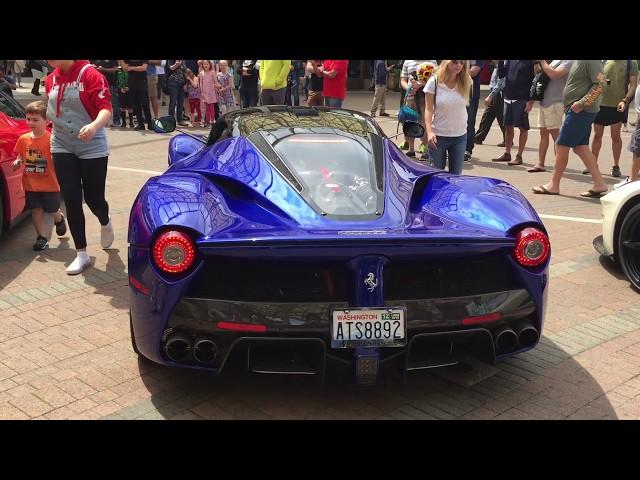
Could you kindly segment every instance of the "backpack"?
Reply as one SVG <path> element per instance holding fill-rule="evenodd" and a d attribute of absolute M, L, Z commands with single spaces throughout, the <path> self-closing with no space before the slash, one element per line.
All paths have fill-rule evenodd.
<path fill-rule="evenodd" d="M 544 93 L 546 89 L 550 82 L 550 79 L 546 73 L 542 69 L 542 71 L 535 75 L 531 87 L 530 92 L 530 96 L 532 101 L 542 101 L 544 98 Z"/>

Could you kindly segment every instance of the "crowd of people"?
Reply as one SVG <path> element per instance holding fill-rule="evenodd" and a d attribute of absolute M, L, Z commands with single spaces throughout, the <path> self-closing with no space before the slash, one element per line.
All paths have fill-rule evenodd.
<path fill-rule="evenodd" d="M 308 105 L 341 108 L 346 95 L 348 60 L 15 60 L 0 66 L 0 89 L 11 94 L 20 84 L 20 74 L 29 67 L 35 80 L 31 94 L 39 96 L 40 81 L 44 81 L 47 100 L 30 103 L 25 110 L 30 131 L 16 143 L 14 169 L 24 164 L 23 183 L 37 238 L 33 250 L 42 250 L 49 246 L 43 222 L 45 212 L 52 215 L 58 236 L 65 234 L 67 221 L 78 253 L 66 272 L 75 275 L 89 266 L 82 202 L 83 198 L 101 225 L 101 246 L 108 249 L 115 239 L 104 191 L 109 151 L 105 126 L 139 129 L 154 129 L 154 120 L 168 100 L 168 111 L 180 126 L 210 126 L 225 112 L 262 105 L 299 105 L 301 85 Z M 622 126 L 627 124 L 629 104 L 635 100 L 635 110 L 640 116 L 640 88 L 637 84 L 639 63 L 634 60 L 496 60 L 478 130 L 474 127 L 481 94 L 479 75 L 486 60 L 407 60 L 394 64 L 378 59 L 373 64 L 374 93 L 370 110 L 371 116 L 388 117 L 385 100 L 389 71 L 400 66 L 401 96 L 398 121 L 413 120 L 423 124 L 425 133 L 417 150 L 414 138 L 406 137 L 400 146 L 408 156 L 436 167 L 460 175 L 465 161 L 471 161 L 474 145 L 484 143 L 495 118 L 503 133 L 504 153 L 491 161 L 521 166 L 530 128 L 529 115 L 535 102 L 539 102 L 539 139 L 537 163 L 527 172 L 546 172 L 546 157 L 552 139 L 556 160 L 550 181 L 532 188 L 535 194 L 558 195 L 571 148 L 585 164 L 584 174 L 593 176 L 593 186 L 580 196 L 601 197 L 608 189 L 597 164 L 606 125 L 610 127 L 614 162 L 610 175 L 621 177 Z M 636 123 L 629 147 L 633 155 L 629 176 L 622 183 L 638 180 L 640 166 L 640 122 Z M 517 153 L 512 157 L 516 127 L 518 131 Z M 65 200 L 67 218 L 60 210 L 60 196 Z M 48 120 L 53 124 L 51 133 L 45 128 Z"/>
<path fill-rule="evenodd" d="M 640 90 L 638 86 L 638 60 L 494 60 L 489 93 L 484 99 L 485 108 L 477 131 L 475 121 L 480 98 L 479 74 L 486 60 L 404 60 L 400 81 L 404 96 L 401 102 L 400 114 L 415 111 L 415 116 L 426 128 L 419 151 L 421 160 L 443 170 L 447 163 L 450 173 L 461 173 L 463 162 L 472 160 L 473 145 L 484 142 L 496 118 L 503 134 L 503 141 L 497 145 L 505 148 L 504 153 L 491 161 L 514 166 L 523 165 L 523 154 L 529 138 L 529 115 L 535 102 L 539 102 L 538 124 L 540 129 L 537 163 L 526 171 L 530 173 L 546 172 L 546 156 L 552 139 L 555 156 L 553 175 L 549 182 L 532 188 L 535 194 L 559 195 L 560 181 L 567 165 L 569 152 L 572 148 L 585 164 L 584 174 L 592 174 L 593 186 L 580 195 L 584 197 L 597 198 L 605 194 L 608 189 L 597 163 L 605 127 L 610 126 L 613 154 L 612 177 L 621 177 L 620 161 L 622 149 L 621 130 L 627 128 L 629 108 L 635 97 L 635 111 L 640 116 Z M 638 179 L 640 167 L 640 127 L 637 123 L 628 148 L 632 155 L 630 174 L 615 187 Z M 407 137 L 400 146 L 412 157 L 416 156 L 413 139 Z M 518 131 L 517 151 L 512 158 L 516 127 Z M 374 104 L 383 103 L 374 97 Z"/>
<path fill-rule="evenodd" d="M 22 178 L 26 196 L 26 208 L 30 211 L 37 238 L 32 249 L 39 251 L 46 249 L 49 244 L 44 225 L 44 214 L 52 215 L 57 235 L 62 236 L 67 232 L 67 221 L 76 249 L 76 257 L 65 270 L 75 276 L 91 264 L 87 248 L 85 220 L 82 204 L 84 200 L 101 225 L 101 247 L 109 249 L 115 238 L 105 193 L 109 149 L 105 127 L 130 127 L 137 130 L 154 129 L 154 120 L 159 116 L 159 105 L 165 106 L 168 96 L 169 112 L 181 126 L 207 126 L 215 122 L 220 115 L 235 109 L 273 104 L 300 105 L 299 84 L 307 77 L 305 88 L 309 104 L 340 107 L 346 95 L 347 60 L 302 61 L 278 60 L 42 60 L 19 61 L 5 61 L 0 67 L 0 89 L 12 96 L 12 92 L 21 86 L 21 73 L 30 68 L 35 82 L 30 93 L 40 97 L 40 82 L 44 83 L 47 100 L 33 102 L 26 106 L 26 120 L 30 131 L 16 142 L 13 169 L 23 168 Z M 61 197 L 65 201 L 66 217 L 60 209 Z M 237 85 L 239 94 L 239 103 L 233 93 Z"/>
<path fill-rule="evenodd" d="M 182 127 L 209 127 L 222 115 L 237 108 L 250 108 L 258 105 L 283 104 L 296 106 L 300 104 L 300 88 L 303 84 L 308 105 L 340 106 L 346 95 L 347 60 L 134 60 L 90 60 L 107 77 L 110 87 L 114 116 L 112 127 L 126 127 L 127 117 L 130 127 L 137 129 L 153 129 L 152 120 L 158 116 L 158 104 L 165 106 L 168 98 L 168 114 L 175 117 L 177 124 Z M 153 118 L 149 110 L 149 103 L 153 112 Z M 137 122 L 134 126 L 134 116 Z"/>

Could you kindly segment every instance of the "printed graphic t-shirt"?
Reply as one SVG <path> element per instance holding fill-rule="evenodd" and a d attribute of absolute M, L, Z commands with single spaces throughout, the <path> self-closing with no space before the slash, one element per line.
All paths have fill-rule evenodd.
<path fill-rule="evenodd" d="M 571 67 L 563 93 L 563 105 L 568 108 L 572 103 L 580 100 L 588 94 L 594 86 L 601 82 L 604 82 L 605 78 L 602 60 L 576 60 Z M 596 91 L 586 99 L 583 110 L 590 113 L 599 113 L 602 98 L 602 94 Z"/>
<path fill-rule="evenodd" d="M 45 131 L 44 135 L 38 138 L 33 138 L 31 132 L 22 135 L 17 141 L 14 149 L 14 153 L 20 156 L 24 161 L 25 168 L 23 176 L 23 186 L 25 191 L 44 192 L 59 192 L 60 188 L 52 161 L 51 150 L 51 135 L 49 131 Z"/>

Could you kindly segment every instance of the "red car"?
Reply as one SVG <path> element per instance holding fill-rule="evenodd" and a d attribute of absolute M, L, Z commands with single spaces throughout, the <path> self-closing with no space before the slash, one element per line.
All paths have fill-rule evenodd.
<path fill-rule="evenodd" d="M 25 204 L 25 194 L 22 184 L 22 178 L 23 168 L 15 170 L 11 166 L 16 157 L 13 152 L 15 144 L 20 136 L 29 131 L 24 108 L 12 98 L 0 91 L 0 235 L 21 219 Z"/>

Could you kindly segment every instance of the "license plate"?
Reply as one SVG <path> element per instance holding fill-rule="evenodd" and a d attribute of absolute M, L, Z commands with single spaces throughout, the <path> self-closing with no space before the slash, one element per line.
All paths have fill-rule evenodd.
<path fill-rule="evenodd" d="M 381 347 L 397 347 L 406 345 L 406 327 L 405 322 L 406 312 L 404 308 L 378 308 L 374 309 L 360 309 L 332 310 L 331 337 L 331 348 Z"/>

